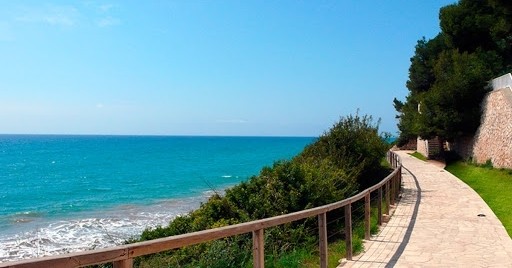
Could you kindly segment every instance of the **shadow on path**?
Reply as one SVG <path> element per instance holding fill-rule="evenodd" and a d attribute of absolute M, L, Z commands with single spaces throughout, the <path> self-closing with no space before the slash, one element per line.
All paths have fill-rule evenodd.
<path fill-rule="evenodd" d="M 417 196 L 415 205 L 413 213 L 411 217 L 411 220 L 408 226 L 404 237 L 397 250 L 386 265 L 386 268 L 393 268 L 404 251 L 410 239 L 416 220 L 421 200 L 421 195 L 422 191 L 418 181 L 415 175 L 408 169 L 402 165 L 403 169 L 407 170 L 414 180 L 417 188 Z"/>

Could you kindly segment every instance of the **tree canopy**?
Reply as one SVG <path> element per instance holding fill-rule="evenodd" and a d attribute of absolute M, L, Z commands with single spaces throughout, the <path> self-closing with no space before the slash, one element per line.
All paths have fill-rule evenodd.
<path fill-rule="evenodd" d="M 439 18 L 442 31 L 435 37 L 429 40 L 423 38 L 418 41 L 409 68 L 409 78 L 406 84 L 409 93 L 404 102 L 395 98 L 393 102 L 398 114 L 398 128 L 400 132 L 399 143 L 403 143 L 410 139 L 419 136 L 423 138 L 429 138 L 437 136 L 447 140 L 453 140 L 460 136 L 473 134 L 479 126 L 481 113 L 480 105 L 484 96 L 489 89 L 487 86 L 490 79 L 508 72 L 512 69 L 512 6 L 508 1 L 500 0 L 460 0 L 459 2 L 440 8 Z"/>

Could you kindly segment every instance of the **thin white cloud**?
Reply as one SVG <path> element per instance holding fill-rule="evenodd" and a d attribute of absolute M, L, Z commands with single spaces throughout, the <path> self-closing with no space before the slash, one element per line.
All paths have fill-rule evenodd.
<path fill-rule="evenodd" d="M 112 11 L 118 6 L 110 3 L 104 3 L 106 4 L 101 4 L 96 6 L 96 11 L 99 16 L 101 16 L 100 18 L 95 20 L 96 25 L 101 28 L 115 26 L 121 24 L 121 22 L 118 18 L 111 15 Z"/>
<path fill-rule="evenodd" d="M 98 6 L 98 10 L 103 13 L 109 12 L 113 7 L 114 9 L 114 5 L 112 4 L 103 4 Z"/>
<path fill-rule="evenodd" d="M 118 6 L 113 4 L 108 4 L 94 5 L 89 3 L 81 7 L 85 10 L 79 10 L 77 7 L 69 5 L 52 5 L 30 6 L 19 7 L 18 11 L 14 17 L 15 22 L 49 25 L 51 26 L 71 28 L 79 24 L 91 24 L 101 28 L 115 26 L 121 24 L 121 20 L 118 18 L 112 15 L 112 11 Z M 0 28 L 0 34 L 3 34 L 4 29 Z M 6 38 L 1 36 L 0 36 L 1 40 Z"/>
<path fill-rule="evenodd" d="M 96 25 L 100 27 L 108 27 L 115 26 L 120 24 L 120 20 L 116 18 L 108 16 L 109 17 L 106 17 L 99 19 L 96 21 Z"/>
<path fill-rule="evenodd" d="M 53 26 L 70 27 L 74 26 L 78 22 L 79 14 L 78 10 L 72 6 L 55 6 L 53 5 L 51 6 L 23 8 L 19 15 L 15 18 L 16 21 L 28 23 L 41 23 Z"/>
<path fill-rule="evenodd" d="M 247 120 L 241 119 L 221 119 L 223 120 L 219 120 L 215 121 L 218 123 L 235 124 L 243 124 L 248 122 Z"/>
<path fill-rule="evenodd" d="M 75 22 L 73 19 L 63 14 L 52 14 L 54 15 L 45 16 L 43 19 L 45 22 L 51 25 L 65 26 L 69 27 L 74 26 Z"/>
<path fill-rule="evenodd" d="M 96 108 L 101 109 L 104 107 L 104 104 L 100 103 L 97 103 L 96 106 Z"/>

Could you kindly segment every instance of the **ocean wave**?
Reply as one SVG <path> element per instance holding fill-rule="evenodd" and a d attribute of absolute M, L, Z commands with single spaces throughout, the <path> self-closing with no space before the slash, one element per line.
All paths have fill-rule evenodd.
<path fill-rule="evenodd" d="M 27 211 L 25 212 L 15 213 L 14 215 L 8 216 L 8 221 L 14 224 L 19 224 L 28 223 L 40 218 L 41 218 L 45 215 L 43 213 L 31 211 Z"/>
<path fill-rule="evenodd" d="M 160 201 L 150 206 L 144 206 L 124 205 L 108 211 L 102 211 L 100 217 L 87 217 L 79 219 L 61 220 L 49 223 L 42 227 L 9 235 L 0 236 L 0 263 L 38 257 L 48 256 L 73 252 L 110 247 L 122 244 L 128 239 L 138 237 L 145 229 L 167 224 L 176 216 L 187 213 L 198 206 L 200 202 L 204 200 L 204 196 L 200 198 L 193 198 L 174 200 Z"/>

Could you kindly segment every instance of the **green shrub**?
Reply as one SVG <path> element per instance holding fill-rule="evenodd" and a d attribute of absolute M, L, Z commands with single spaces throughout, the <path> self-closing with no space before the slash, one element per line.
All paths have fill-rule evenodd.
<path fill-rule="evenodd" d="M 357 114 L 342 118 L 312 144 L 306 147 L 303 152 L 291 160 L 275 162 L 272 166 L 263 168 L 260 174 L 227 190 L 223 197 L 217 194 L 211 197 L 196 210 L 187 215 L 177 217 L 168 226 L 145 230 L 141 236 L 140 241 L 175 235 L 280 215 L 315 207 L 342 200 L 356 193 L 358 189 L 384 177 L 376 174 L 382 174 L 383 168 L 380 163 L 389 146 L 378 133 L 378 124 L 373 123 L 372 117 L 368 116 L 361 117 Z M 252 244 L 250 235 L 241 235 L 235 237 L 214 241 L 141 258 L 136 261 L 138 267 L 242 267 L 250 265 L 252 261 Z M 300 253 L 304 248 L 317 244 L 318 234 L 316 218 L 310 218 L 271 228 L 265 230 L 265 253 L 274 256 L 268 260 L 273 267 L 296 266 L 284 257 L 293 252 Z M 332 212 L 327 215 L 330 229 L 339 230 L 343 223 L 339 212 Z"/>

